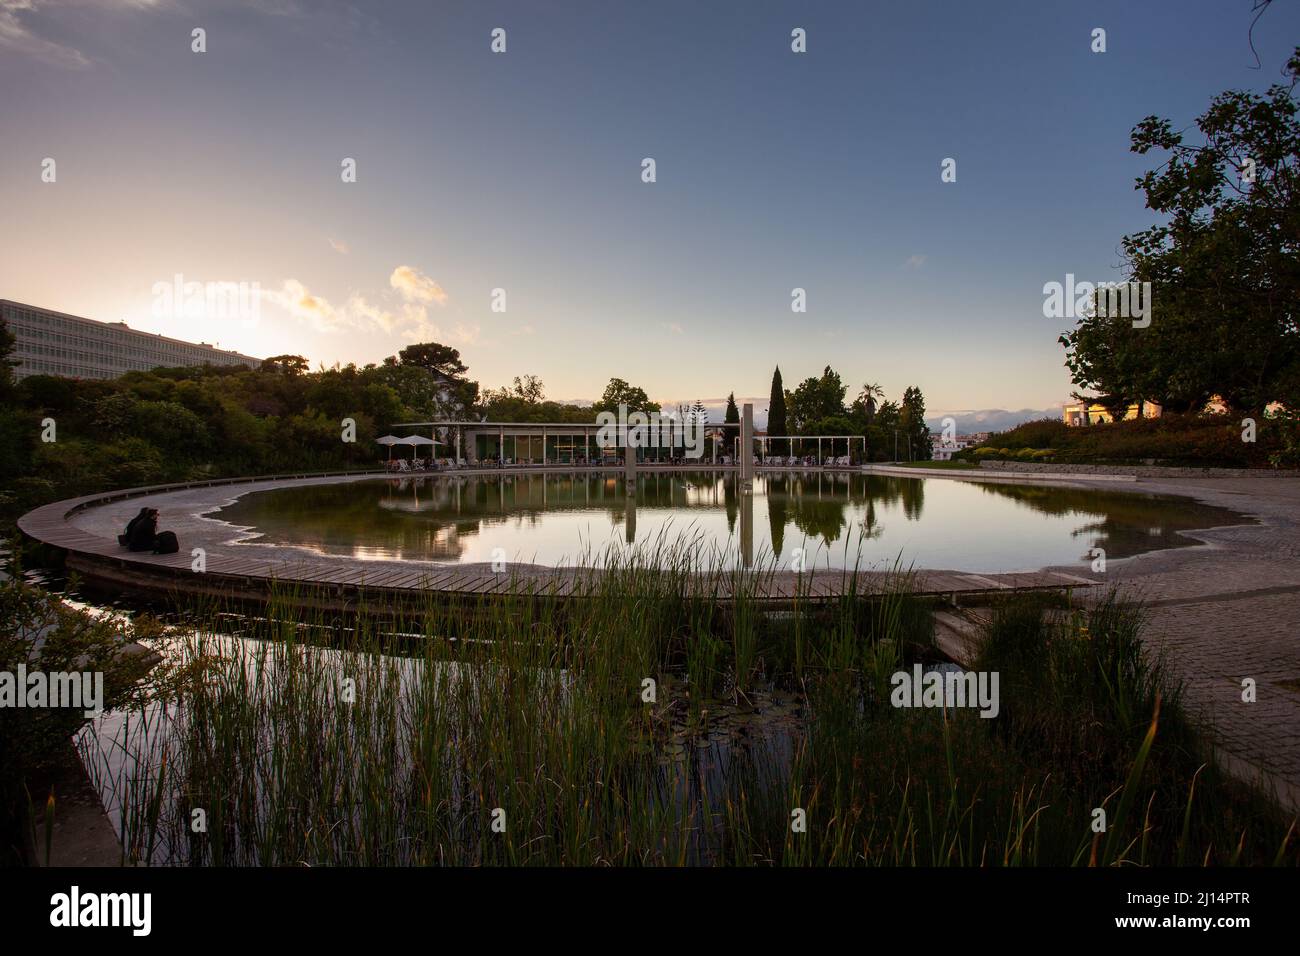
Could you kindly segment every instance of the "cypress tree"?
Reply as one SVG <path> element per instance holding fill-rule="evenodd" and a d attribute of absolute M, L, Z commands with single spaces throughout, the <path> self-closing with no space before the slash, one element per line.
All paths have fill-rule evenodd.
<path fill-rule="evenodd" d="M 725 454 L 732 455 L 736 439 L 740 433 L 740 418 L 739 411 L 734 398 L 734 391 L 728 397 L 724 418 L 724 432 L 727 442 L 727 448 Z"/>
<path fill-rule="evenodd" d="M 786 403 L 781 372 L 777 365 L 772 379 L 767 422 L 767 435 L 783 436 L 788 434 Z M 783 447 L 772 447 L 772 451 L 777 454 L 788 454 L 788 450 Z M 779 442 L 780 446 L 788 446 L 788 442 Z"/>

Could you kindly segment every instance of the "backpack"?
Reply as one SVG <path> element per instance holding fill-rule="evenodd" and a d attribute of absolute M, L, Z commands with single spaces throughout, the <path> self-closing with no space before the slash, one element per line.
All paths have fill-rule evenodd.
<path fill-rule="evenodd" d="M 154 554 L 170 554 L 177 553 L 179 549 L 178 540 L 174 532 L 168 531 L 163 531 L 156 536 L 154 550 Z"/>

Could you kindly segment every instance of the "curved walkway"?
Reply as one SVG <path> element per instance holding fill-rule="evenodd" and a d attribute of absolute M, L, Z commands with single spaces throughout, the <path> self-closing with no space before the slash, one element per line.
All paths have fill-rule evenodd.
<path fill-rule="evenodd" d="M 506 572 L 494 573 L 490 564 L 453 564 L 419 561 L 368 560 L 328 555 L 251 540 L 252 532 L 206 516 L 242 496 L 256 491 L 393 477 L 383 472 L 355 472 L 217 481 L 127 490 L 52 503 L 22 516 L 18 525 L 29 537 L 68 552 L 68 566 L 90 578 L 151 590 L 218 594 L 263 592 L 271 583 L 321 585 L 339 594 L 425 595 L 429 592 L 460 598 L 521 593 L 568 597 L 584 592 L 584 579 L 600 572 L 512 562 Z M 978 574 L 944 570 L 924 570 L 913 575 L 914 590 L 953 597 L 1029 589 L 1070 590 L 1098 583 L 1069 568 L 1019 573 Z M 848 588 L 884 589 L 896 576 L 889 571 L 859 571 L 856 575 L 825 569 L 802 574 L 764 569 L 752 580 L 761 585 L 763 597 L 776 603 L 798 599 L 829 600 Z M 165 529 L 176 531 L 182 550 L 174 555 L 132 553 L 119 546 L 115 537 L 145 502 L 163 512 Z M 622 468 L 510 468 L 506 474 L 586 474 L 594 471 L 622 475 Z M 445 478 L 500 475 L 500 469 L 465 469 L 426 475 Z M 638 474 L 700 470 L 699 466 L 655 466 L 639 469 Z M 707 583 L 728 599 L 732 578 L 724 576 Z M 203 574 L 192 570 L 194 548 L 204 550 Z"/>

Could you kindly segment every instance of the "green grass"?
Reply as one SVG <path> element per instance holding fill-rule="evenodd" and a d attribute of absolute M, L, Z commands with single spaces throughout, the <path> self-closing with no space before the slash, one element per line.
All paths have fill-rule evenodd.
<path fill-rule="evenodd" d="M 125 861 L 235 865 L 872 865 L 1297 864 L 1290 818 L 1216 769 L 1166 667 L 1142 653 L 1142 611 L 1110 601 L 1065 615 L 1032 601 L 997 610 L 980 662 L 1001 674 L 1001 716 L 987 721 L 971 710 L 901 709 L 890 705 L 890 675 L 933 652 L 930 606 L 910 594 L 904 573 L 884 593 L 849 592 L 828 605 L 799 600 L 788 615 L 766 614 L 753 597 L 772 569 L 727 570 L 686 541 L 661 543 L 657 557 L 600 556 L 582 601 L 563 604 L 538 593 L 501 604 L 452 607 L 432 597 L 420 608 L 365 607 L 346 621 L 299 610 L 304 594 L 281 592 L 262 616 L 226 616 L 218 605 L 194 609 L 191 624 L 168 642 L 169 662 L 157 677 L 174 697 L 166 718 L 158 701 L 124 711 L 129 731 L 116 740 L 129 758 L 97 781 L 123 809 Z M 1096 807 L 1110 818 L 1106 834 L 1091 830 Z M 655 680 L 656 702 L 645 702 L 645 679 Z M 238 636 L 215 633 L 233 622 Z M 791 828 L 800 810 L 807 830 Z M 207 829 L 195 832 L 196 809 Z"/>

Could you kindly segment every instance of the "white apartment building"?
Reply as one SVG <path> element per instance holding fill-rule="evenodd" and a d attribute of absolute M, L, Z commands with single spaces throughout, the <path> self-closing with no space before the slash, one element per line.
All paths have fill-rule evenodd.
<path fill-rule="evenodd" d="M 970 441 L 964 436 L 958 436 L 955 440 L 945 441 L 941 435 L 931 435 L 932 461 L 944 461 L 951 460 L 953 453 L 970 447 Z"/>
<path fill-rule="evenodd" d="M 13 371 L 18 379 L 34 375 L 52 375 L 72 378 L 111 379 L 130 371 L 158 368 L 203 365 L 260 367 L 261 359 L 218 349 L 206 343 L 193 343 L 131 329 L 125 322 L 105 323 L 0 298 L 0 318 L 17 340 L 11 360 L 19 363 Z"/>

